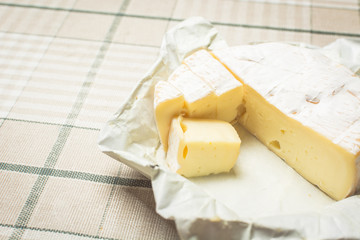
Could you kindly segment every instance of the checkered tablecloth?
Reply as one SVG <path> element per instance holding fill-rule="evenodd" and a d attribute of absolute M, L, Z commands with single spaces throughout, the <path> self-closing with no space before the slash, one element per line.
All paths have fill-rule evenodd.
<path fill-rule="evenodd" d="M 0 239 L 178 239 L 174 223 L 159 216 L 155 210 L 155 204 L 150 181 L 136 171 L 101 153 L 97 146 L 97 139 L 100 129 L 122 103 L 130 92 L 156 59 L 163 34 L 170 28 L 189 16 L 202 16 L 212 22 L 230 45 L 237 45 L 250 42 L 269 41 L 294 41 L 323 46 L 339 38 L 360 38 L 360 0 L 196 0 L 29 0 L 0 0 Z"/>

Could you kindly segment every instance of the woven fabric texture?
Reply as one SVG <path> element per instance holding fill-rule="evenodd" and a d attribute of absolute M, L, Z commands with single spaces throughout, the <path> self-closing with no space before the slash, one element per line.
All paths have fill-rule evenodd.
<path fill-rule="evenodd" d="M 101 153 L 97 146 L 98 133 L 103 125 L 120 106 L 157 57 L 162 37 L 167 30 L 186 18 L 193 16 L 202 16 L 212 22 L 230 45 L 235 45 L 263 41 L 294 41 L 323 46 L 339 38 L 360 38 L 360 0 L 196 0 L 63 0 L 0 0 L 0 239 L 178 239 L 174 221 L 164 219 L 155 212 L 155 204 L 150 181 L 133 169 Z"/>

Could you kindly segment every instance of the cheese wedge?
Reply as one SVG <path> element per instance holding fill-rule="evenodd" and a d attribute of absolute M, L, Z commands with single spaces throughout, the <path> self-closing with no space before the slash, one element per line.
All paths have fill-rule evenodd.
<path fill-rule="evenodd" d="M 191 177 L 202 176 L 224 172 L 228 172 L 235 164 L 239 153 L 241 141 L 235 129 L 228 122 L 211 119 L 187 119 L 180 116 L 172 120 L 169 138 L 169 147 L 167 155 L 167 159 L 170 169 L 186 177 Z"/>
<path fill-rule="evenodd" d="M 306 179 L 317 186 L 334 199 L 339 200 L 351 195 L 359 188 L 360 176 L 360 79 L 349 70 L 315 51 L 280 43 L 268 43 L 259 45 L 234 47 L 222 50 L 214 51 L 213 55 L 229 69 L 244 85 L 244 111 L 239 119 L 240 123 L 244 126 L 270 149 L 284 160 Z"/>
<path fill-rule="evenodd" d="M 155 118 L 159 133 L 161 142 L 166 152 L 167 150 L 167 141 L 171 118 L 179 115 L 180 113 L 187 117 L 196 118 L 211 118 L 223 120 L 230 122 L 235 120 L 237 116 L 239 106 L 241 105 L 243 97 L 243 87 L 222 64 L 217 61 L 205 50 L 201 50 L 185 59 L 184 64 L 180 65 L 170 76 L 166 85 L 162 80 L 156 85 L 154 101 L 155 114 Z"/>
<path fill-rule="evenodd" d="M 214 89 L 214 92 L 217 98 L 216 113 L 216 119 L 218 119 L 226 121 L 231 122 L 237 117 L 238 109 L 242 102 L 243 98 L 243 87 L 241 83 L 219 62 L 214 59 L 208 51 L 204 50 L 199 50 L 185 59 L 184 62 L 189 68 L 193 72 L 200 77 Z"/>
<path fill-rule="evenodd" d="M 190 70 L 187 66 L 181 65 L 169 76 L 168 82 L 173 85 L 183 93 L 185 101 L 185 108 L 186 116 L 197 118 L 216 118 L 216 97 L 212 88 L 205 82 L 199 77 L 192 72 Z"/>
<path fill-rule="evenodd" d="M 154 110 L 156 123 L 160 138 L 160 140 L 163 146 L 165 151 L 167 150 L 168 137 L 169 131 L 169 127 L 174 116 L 180 115 L 184 107 L 185 102 L 183 94 L 176 88 L 171 84 L 167 82 L 163 81 L 159 81 L 155 86 L 154 95 Z"/>

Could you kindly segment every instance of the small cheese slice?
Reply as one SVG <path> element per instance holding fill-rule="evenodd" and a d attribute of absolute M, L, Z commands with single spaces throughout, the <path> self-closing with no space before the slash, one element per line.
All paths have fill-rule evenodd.
<path fill-rule="evenodd" d="M 242 102 L 243 98 L 243 87 L 241 83 L 219 62 L 212 57 L 210 53 L 205 50 L 199 50 L 185 59 L 184 62 L 190 69 L 193 72 L 200 77 L 212 87 L 217 97 L 216 118 L 217 119 L 226 121 L 231 122 L 237 117 L 238 109 Z"/>
<path fill-rule="evenodd" d="M 168 82 L 173 85 L 183 93 L 185 101 L 185 108 L 186 116 L 194 118 L 216 118 L 216 96 L 213 89 L 199 77 L 192 72 L 187 66 L 182 64 L 169 76 Z"/>
<path fill-rule="evenodd" d="M 185 102 L 183 94 L 174 86 L 168 82 L 164 81 L 160 81 L 155 85 L 154 96 L 154 110 L 156 123 L 160 138 L 162 144 L 165 151 L 167 151 L 169 128 L 173 117 L 181 114 L 184 107 Z"/>
<path fill-rule="evenodd" d="M 213 51 L 213 55 L 227 67 L 244 85 L 244 111 L 239 121 L 244 126 L 270 149 L 283 159 L 307 180 L 316 185 L 335 200 L 340 200 L 354 193 L 359 188 L 360 176 L 360 79 L 349 70 L 319 53 L 313 50 L 293 46 L 279 43 L 267 43 L 265 44 L 234 47 L 222 50 Z"/>
<path fill-rule="evenodd" d="M 211 119 L 193 119 L 183 118 L 180 116 L 172 120 L 169 136 L 169 147 L 167 155 L 167 159 L 170 169 L 186 177 L 191 177 L 202 176 L 224 172 L 229 172 L 235 164 L 239 154 L 241 141 L 236 131 L 230 123 L 223 121 Z"/>

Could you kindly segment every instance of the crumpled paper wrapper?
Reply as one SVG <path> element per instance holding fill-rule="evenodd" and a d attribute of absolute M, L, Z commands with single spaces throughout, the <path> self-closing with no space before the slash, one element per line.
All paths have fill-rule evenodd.
<path fill-rule="evenodd" d="M 187 179 L 170 171 L 165 162 L 165 154 L 160 143 L 153 114 L 153 93 L 155 84 L 161 80 L 165 80 L 184 58 L 200 48 L 217 49 L 227 47 L 226 43 L 219 35 L 215 27 L 202 18 L 196 17 L 182 22 L 165 34 L 158 59 L 112 118 L 106 124 L 100 133 L 99 142 L 100 149 L 105 153 L 139 171 L 151 179 L 156 203 L 156 211 L 165 218 L 174 220 L 181 239 L 329 239 L 360 238 L 360 196 L 356 195 L 341 201 L 336 202 L 305 180 L 284 162 L 239 125 L 235 126 L 242 140 L 240 154 L 237 163 L 230 173 Z M 360 41 L 341 39 L 321 49 L 304 44 L 294 43 L 300 46 L 312 48 L 323 53 L 359 73 L 360 65 Z"/>

